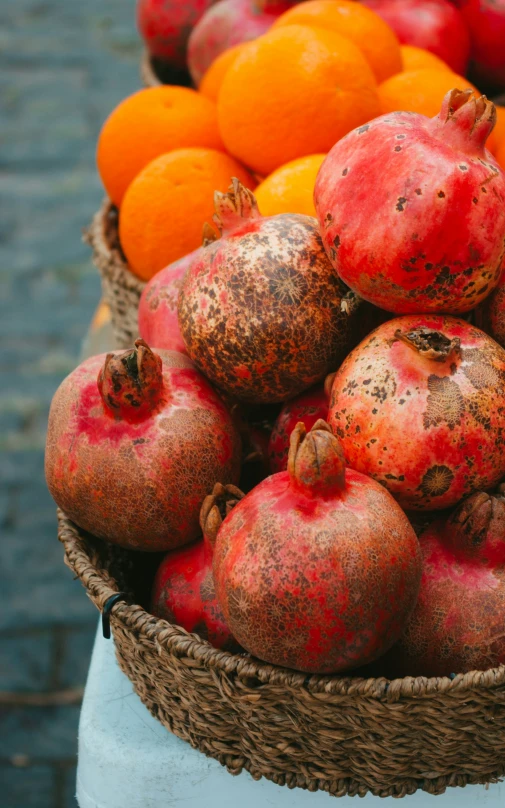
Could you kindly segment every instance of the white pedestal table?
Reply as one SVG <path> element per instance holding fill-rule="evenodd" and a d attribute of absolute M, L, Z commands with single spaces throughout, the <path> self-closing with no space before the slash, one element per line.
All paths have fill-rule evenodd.
<path fill-rule="evenodd" d="M 92 657 L 80 719 L 77 783 L 77 797 L 80 808 L 238 808 L 350 808 L 351 804 L 365 808 L 450 808 L 505 808 L 505 783 L 449 789 L 442 795 L 435 797 L 419 791 L 400 801 L 391 798 L 381 799 L 368 795 L 363 799 L 347 797 L 336 800 L 323 792 L 311 793 L 299 789 L 291 790 L 276 785 L 266 780 L 256 781 L 246 772 L 236 777 L 231 776 L 218 762 L 203 755 L 165 729 L 148 711 L 134 692 L 130 681 L 120 670 L 115 658 L 113 640 L 103 640 L 99 626 Z"/>

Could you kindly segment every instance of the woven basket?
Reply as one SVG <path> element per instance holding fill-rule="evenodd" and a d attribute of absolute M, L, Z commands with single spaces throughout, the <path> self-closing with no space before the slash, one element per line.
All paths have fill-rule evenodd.
<path fill-rule="evenodd" d="M 176 85 L 188 87 L 192 87 L 193 85 L 188 69 L 185 67 L 177 67 L 157 59 L 150 56 L 146 49 L 143 53 L 140 64 L 140 74 L 142 82 L 145 87 L 156 87 L 163 84 L 170 85 Z"/>
<path fill-rule="evenodd" d="M 93 262 L 100 271 L 104 298 L 110 309 L 115 342 L 117 348 L 130 348 L 138 335 L 138 309 L 140 297 L 145 284 L 130 271 L 119 243 L 118 230 L 118 212 L 107 197 L 84 235 L 84 239 L 93 248 Z"/>
<path fill-rule="evenodd" d="M 145 87 L 155 87 L 162 84 L 155 71 L 152 64 L 151 59 L 147 50 L 144 50 L 141 58 L 140 69 L 140 74 L 142 82 Z"/>
<path fill-rule="evenodd" d="M 235 655 L 215 650 L 207 642 L 147 613 L 141 606 L 118 602 L 112 608 L 111 619 L 118 662 L 146 707 L 169 730 L 237 774 L 246 768 L 256 780 L 263 776 L 280 785 L 325 791 L 335 796 L 371 794 L 402 797 L 421 789 L 434 795 L 444 792 L 446 787 L 498 781 L 505 773 L 505 667 L 444 678 L 367 679 L 332 676 L 307 676 L 260 662 L 247 655 Z M 150 580 L 141 566 L 158 559 L 112 547 L 80 531 L 59 511 L 59 538 L 65 546 L 65 562 L 81 580 L 93 602 L 101 612 L 108 599 L 121 590 L 133 597 L 148 597 L 131 591 L 133 567 L 137 581 L 143 578 L 147 593 Z"/>

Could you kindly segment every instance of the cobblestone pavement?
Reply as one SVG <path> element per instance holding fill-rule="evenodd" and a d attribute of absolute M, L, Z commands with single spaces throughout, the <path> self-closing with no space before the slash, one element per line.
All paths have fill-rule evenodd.
<path fill-rule="evenodd" d="M 2 0 L 0 4 L 0 303 L 0 581 L 0 803 L 3 808 L 66 808 L 76 805 L 74 794 L 76 742 L 80 694 L 84 685 L 97 618 L 96 611 L 62 562 L 62 550 L 56 539 L 55 507 L 45 487 L 43 472 L 44 435 L 50 398 L 62 378 L 76 365 L 83 338 L 99 298 L 99 279 L 90 262 L 89 249 L 81 243 L 81 233 L 103 196 L 94 163 L 95 140 L 102 121 L 117 102 L 139 86 L 138 63 L 140 48 L 134 24 L 134 0 Z"/>

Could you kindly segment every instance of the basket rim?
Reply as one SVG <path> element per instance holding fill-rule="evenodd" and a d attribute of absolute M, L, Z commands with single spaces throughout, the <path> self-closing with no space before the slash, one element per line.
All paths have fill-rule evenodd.
<path fill-rule="evenodd" d="M 111 276 L 115 275 L 116 282 L 118 273 L 121 275 L 121 284 L 127 289 L 135 292 L 140 295 L 148 284 L 133 273 L 120 250 L 110 242 L 111 214 L 118 209 L 109 197 L 105 196 L 98 210 L 94 215 L 90 224 L 83 232 L 83 241 L 92 247 L 94 263 L 103 275 Z"/>
<path fill-rule="evenodd" d="M 146 87 L 157 87 L 162 85 L 163 83 L 158 77 L 152 65 L 150 54 L 147 48 L 144 48 L 141 58 L 140 69 L 141 79 Z"/>
<path fill-rule="evenodd" d="M 119 601 L 111 608 L 111 615 L 129 630 L 142 635 L 154 643 L 159 653 L 173 654 L 190 658 L 209 668 L 216 668 L 228 675 L 235 674 L 242 678 L 255 678 L 266 684 L 287 686 L 321 696 L 350 695 L 393 702 L 403 699 L 416 699 L 448 693 L 464 693 L 479 689 L 494 689 L 505 684 L 505 665 L 482 671 L 476 670 L 450 677 L 407 677 L 390 680 L 386 678 L 355 678 L 337 675 L 314 675 L 301 673 L 260 661 L 216 649 L 197 635 L 188 633 L 182 628 L 150 614 L 142 607 Z M 86 548 L 83 532 L 58 508 L 58 537 L 65 547 L 65 562 L 75 573 L 101 612 L 107 599 L 119 592 L 117 584 L 105 571 L 96 566 Z"/>

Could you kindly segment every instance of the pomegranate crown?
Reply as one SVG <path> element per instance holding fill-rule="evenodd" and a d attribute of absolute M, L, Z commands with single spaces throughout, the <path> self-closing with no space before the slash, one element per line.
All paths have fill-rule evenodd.
<path fill-rule="evenodd" d="M 400 329 L 395 330 L 394 338 L 404 343 L 424 358 L 438 362 L 443 362 L 452 361 L 461 356 L 461 340 L 457 337 L 450 339 L 440 331 L 423 326 L 419 326 L 408 331 L 404 332 Z"/>
<path fill-rule="evenodd" d="M 119 353 L 108 353 L 97 378 L 97 386 L 105 408 L 117 417 L 133 420 L 137 420 L 146 416 L 157 408 L 163 396 L 162 358 L 154 353 L 143 339 L 137 339 L 134 349 Z"/>
<path fill-rule="evenodd" d="M 491 562 L 503 564 L 505 560 L 505 486 L 501 485 L 494 495 L 484 492 L 476 492 L 464 500 L 449 517 L 444 526 L 444 536 L 450 543 L 456 554 L 485 564 Z"/>
<path fill-rule="evenodd" d="M 472 89 L 460 90 L 456 88 L 449 91 L 444 98 L 440 113 L 433 120 L 433 133 L 442 139 L 449 139 L 451 144 L 467 152 L 472 146 L 480 150 L 484 150 L 486 140 L 494 127 L 496 122 L 496 109 L 493 103 L 484 96 L 476 97 Z"/>
<path fill-rule="evenodd" d="M 213 227 L 207 222 L 205 222 L 203 227 L 202 240 L 202 246 L 205 247 L 217 240 L 219 238 Z"/>
<path fill-rule="evenodd" d="M 221 234 L 229 232 L 239 225 L 249 220 L 261 218 L 261 217 L 254 194 L 248 189 L 236 178 L 232 178 L 232 182 L 227 192 L 223 193 L 218 191 L 214 192 L 214 200 L 215 212 L 213 219 Z"/>
<path fill-rule="evenodd" d="M 230 512 L 235 506 L 245 495 L 240 489 L 231 484 L 223 485 L 217 482 L 214 487 L 213 492 L 204 499 L 200 512 L 200 525 L 205 540 L 214 546 L 219 529 L 223 521 Z"/>
<path fill-rule="evenodd" d="M 334 496 L 343 490 L 345 486 L 345 462 L 343 450 L 339 440 L 334 436 L 328 424 L 320 418 L 307 434 L 304 422 L 299 422 L 291 433 L 288 460 L 288 473 L 293 484 L 316 496 Z"/>

